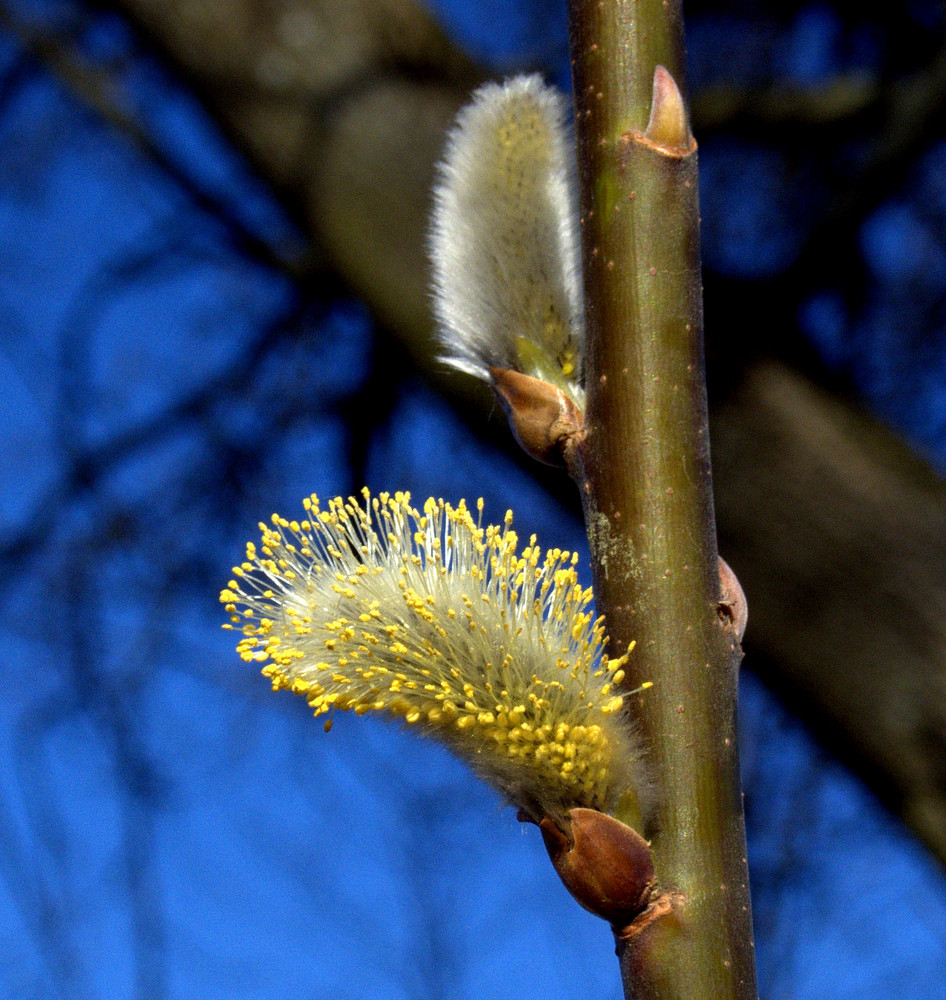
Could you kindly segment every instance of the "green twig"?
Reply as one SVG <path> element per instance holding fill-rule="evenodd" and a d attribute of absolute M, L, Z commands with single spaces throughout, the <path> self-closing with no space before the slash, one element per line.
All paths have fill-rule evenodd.
<path fill-rule="evenodd" d="M 644 820 L 660 890 L 648 917 L 635 923 L 618 943 L 626 996 L 641 1000 L 752 1000 L 756 996 L 745 843 L 735 730 L 737 668 L 741 654 L 735 625 L 722 609 L 711 486 L 703 362 L 696 149 L 674 78 L 682 80 L 682 24 L 679 0 L 569 0 L 580 181 L 587 338 L 586 383 L 588 396 L 583 439 L 571 450 L 570 469 L 581 489 L 591 547 L 597 609 L 606 616 L 614 656 L 637 640 L 625 673 L 629 691 L 650 680 L 654 687 L 628 699 L 641 728 L 654 784 L 654 806 Z"/>

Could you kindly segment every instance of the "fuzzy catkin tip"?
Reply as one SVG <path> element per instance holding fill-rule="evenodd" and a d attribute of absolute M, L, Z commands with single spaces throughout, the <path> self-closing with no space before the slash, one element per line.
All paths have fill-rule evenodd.
<path fill-rule="evenodd" d="M 397 718 L 444 743 L 489 783 L 538 822 L 546 815 L 561 821 L 574 806 L 610 812 L 634 786 L 638 755 L 617 694 L 627 657 L 606 659 L 602 624 L 589 609 L 592 593 L 580 585 L 575 570 L 577 556 L 554 548 L 542 553 L 533 538 L 519 554 L 509 512 L 504 525 L 482 527 L 462 501 L 455 507 L 434 498 L 415 510 L 407 493 L 371 495 L 364 490 L 362 500 L 334 498 L 324 510 L 315 495 L 305 501 L 306 518 L 293 522 L 274 514 L 270 525 L 261 524 L 261 546 L 248 543 L 246 558 L 219 597 L 231 617 L 227 626 L 243 634 L 236 648 L 244 660 L 260 662 L 273 685 L 305 696 L 317 717 L 340 709 Z"/>

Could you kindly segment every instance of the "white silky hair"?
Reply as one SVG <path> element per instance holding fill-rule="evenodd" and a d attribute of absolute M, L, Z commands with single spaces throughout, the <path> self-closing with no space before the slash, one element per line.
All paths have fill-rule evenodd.
<path fill-rule="evenodd" d="M 433 274 L 433 303 L 447 364 L 488 381 L 490 366 L 523 369 L 520 341 L 530 342 L 576 384 L 580 382 L 583 329 L 577 210 L 574 177 L 575 156 L 565 97 L 535 74 L 481 86 L 459 114 L 448 140 L 435 191 L 430 244 Z"/>

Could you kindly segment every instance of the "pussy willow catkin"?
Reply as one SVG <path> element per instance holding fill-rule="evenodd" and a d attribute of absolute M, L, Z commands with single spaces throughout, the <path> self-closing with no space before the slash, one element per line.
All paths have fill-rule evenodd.
<path fill-rule="evenodd" d="M 573 139 L 566 124 L 567 103 L 562 95 L 533 74 L 481 86 L 461 111 L 449 136 L 435 189 L 430 238 L 434 308 L 447 363 L 490 382 L 490 367 L 514 369 L 556 384 L 580 406 L 584 398 L 581 383 L 583 325 Z"/>
<path fill-rule="evenodd" d="M 554 548 L 542 553 L 533 537 L 519 554 L 509 512 L 503 526 L 481 526 L 462 500 L 456 507 L 431 498 L 417 511 L 406 493 L 371 495 L 365 490 L 362 498 L 334 498 L 323 510 L 315 496 L 304 501 L 305 519 L 294 522 L 274 514 L 270 525 L 261 524 L 261 545 L 248 544 L 246 558 L 220 597 L 230 615 L 229 627 L 242 633 L 237 649 L 244 660 L 261 662 L 275 689 L 285 688 L 304 696 L 317 716 L 348 709 L 394 717 L 441 741 L 512 802 L 534 817 L 562 817 L 571 807 L 584 806 L 610 812 L 634 785 L 637 754 L 615 688 L 623 680 L 626 657 L 608 660 L 603 654 L 603 627 L 588 608 L 593 594 L 576 579 L 576 556 Z"/>

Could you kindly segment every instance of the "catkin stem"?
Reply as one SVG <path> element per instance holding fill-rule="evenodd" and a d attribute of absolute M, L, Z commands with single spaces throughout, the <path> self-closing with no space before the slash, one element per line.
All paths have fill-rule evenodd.
<path fill-rule="evenodd" d="M 585 438 L 572 455 L 570 469 L 581 490 L 592 554 L 595 594 L 615 651 L 638 642 L 625 670 L 629 690 L 651 680 L 654 688 L 628 699 L 643 733 L 656 787 L 656 806 L 646 828 L 667 913 L 618 945 L 626 997 L 641 1000 L 754 1000 L 756 994 L 745 846 L 735 727 L 738 640 L 717 612 L 720 595 L 710 473 L 703 363 L 696 152 L 683 118 L 666 104 L 651 115 L 652 98 L 674 101 L 673 78 L 654 71 L 661 63 L 682 81 L 682 20 L 679 0 L 569 0 L 580 182 L 587 341 Z"/>

